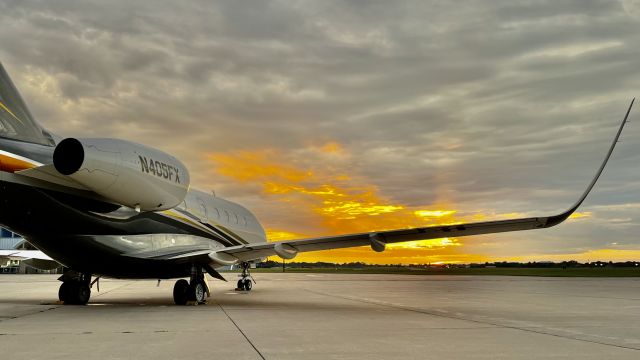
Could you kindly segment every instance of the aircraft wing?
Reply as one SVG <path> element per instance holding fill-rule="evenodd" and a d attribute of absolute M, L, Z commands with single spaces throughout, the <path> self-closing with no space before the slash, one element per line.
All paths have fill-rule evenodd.
<path fill-rule="evenodd" d="M 209 256 L 216 262 L 233 261 L 247 261 L 273 255 L 278 255 L 285 259 L 292 258 L 299 252 L 313 251 L 364 246 L 371 246 L 373 250 L 383 251 L 386 244 L 449 237 L 456 237 L 542 228 L 553 226 L 556 217 L 546 217 L 542 218 L 529 218 L 450 225 L 436 226 L 355 234 L 322 237 L 288 241 L 259 243 L 232 247 L 219 251 Z"/>
<path fill-rule="evenodd" d="M 43 270 L 49 270 L 57 268 L 61 265 L 50 257 L 41 251 L 37 250 L 0 250 L 0 262 L 5 262 L 11 260 L 19 260 L 26 263 L 27 265 Z"/>
<path fill-rule="evenodd" d="M 215 263 L 223 265 L 229 265 L 241 262 L 255 260 L 269 256 L 276 255 L 286 259 L 294 258 L 298 252 L 302 252 L 364 246 L 370 245 L 374 251 L 383 251 L 386 244 L 410 241 L 431 239 L 447 237 L 457 237 L 525 230 L 548 228 L 563 222 L 578 209 L 594 186 L 602 173 L 618 141 L 627 120 L 635 99 L 631 103 L 607 154 L 598 171 L 586 190 L 575 204 L 564 212 L 556 215 L 549 216 L 482 222 L 432 226 L 426 227 L 341 235 L 287 241 L 256 243 L 230 247 L 209 253 L 208 257 Z M 179 257 L 190 256 L 186 254 Z"/>

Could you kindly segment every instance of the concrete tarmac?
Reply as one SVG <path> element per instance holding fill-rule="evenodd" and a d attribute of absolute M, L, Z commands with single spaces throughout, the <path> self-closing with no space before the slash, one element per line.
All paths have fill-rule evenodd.
<path fill-rule="evenodd" d="M 94 289 L 89 306 L 63 306 L 56 303 L 59 283 L 53 275 L 0 275 L 0 353 L 11 359 L 380 359 L 640 359 L 640 278 L 549 278 L 527 277 L 371 275 L 303 274 L 260 274 L 254 275 L 257 283 L 250 293 L 234 292 L 235 274 L 225 274 L 230 282 L 210 281 L 213 291 L 207 304 L 195 306 L 174 306 L 172 300 L 173 281 L 163 281 L 158 288 L 155 281 L 101 280 L 99 293 Z"/>

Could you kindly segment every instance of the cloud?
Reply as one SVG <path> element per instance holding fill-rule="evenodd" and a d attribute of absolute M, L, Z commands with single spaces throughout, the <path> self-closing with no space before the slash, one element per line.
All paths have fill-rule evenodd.
<path fill-rule="evenodd" d="M 259 1 L 247 4 L 230 1 L 185 1 L 178 6 L 170 1 L 55 2 L 0 0 L 0 57 L 38 120 L 56 133 L 66 136 L 120 137 L 169 151 L 190 166 L 194 186 L 209 189 L 251 207 L 270 228 L 311 236 L 344 228 L 317 221 L 315 211 L 293 212 L 267 192 L 260 178 L 246 178 L 215 171 L 209 154 L 216 154 L 218 162 L 253 155 L 266 167 L 277 156 L 295 163 L 274 162 L 285 168 L 259 169 L 271 178 L 278 173 L 302 177 L 299 182 L 278 178 L 291 186 L 281 195 L 305 197 L 311 210 L 324 198 L 299 191 L 340 193 L 366 208 L 373 204 L 403 208 L 377 215 L 405 214 L 409 225 L 418 220 L 413 212 L 427 205 L 444 204 L 448 207 L 428 210 L 455 210 L 458 217 L 514 213 L 534 215 L 560 211 L 574 201 L 589 182 L 605 152 L 628 103 L 640 86 L 637 66 L 640 44 L 638 1 L 504 1 L 455 3 L 424 1 L 385 2 L 297 1 Z M 632 229 L 640 218 L 636 209 L 605 207 L 636 203 L 640 197 L 635 140 L 640 133 L 632 118 L 603 178 L 581 210 L 592 215 L 551 230 L 471 238 L 452 248 L 485 257 L 570 254 L 601 250 L 614 241 L 630 251 L 640 249 Z M 351 180 L 332 178 L 332 189 L 305 183 L 309 168 L 317 174 L 350 176 Z M 359 209 L 335 205 L 336 210 Z"/>

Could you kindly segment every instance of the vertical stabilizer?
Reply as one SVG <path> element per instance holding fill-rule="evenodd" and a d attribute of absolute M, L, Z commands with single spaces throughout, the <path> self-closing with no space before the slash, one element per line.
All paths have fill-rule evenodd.
<path fill-rule="evenodd" d="M 46 145 L 54 145 L 54 142 L 50 134 L 43 129 L 34 119 L 3 66 L 0 62 L 0 137 L 15 140 Z"/>

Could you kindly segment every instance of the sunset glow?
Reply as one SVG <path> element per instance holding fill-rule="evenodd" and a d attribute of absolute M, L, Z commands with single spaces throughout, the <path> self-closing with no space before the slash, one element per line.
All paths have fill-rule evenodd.
<path fill-rule="evenodd" d="M 425 218 L 438 218 L 455 214 L 457 212 L 454 210 L 418 210 L 413 213 L 417 216 Z"/>
<path fill-rule="evenodd" d="M 261 201 L 279 204 L 292 210 L 287 212 L 288 221 L 280 221 L 275 228 L 271 214 L 257 214 L 267 229 L 267 236 L 270 241 L 290 240 L 351 233 L 363 233 L 375 231 L 531 217 L 531 214 L 514 212 L 502 213 L 491 211 L 462 211 L 448 198 L 439 195 L 436 202 L 416 206 L 392 200 L 383 194 L 378 187 L 349 167 L 352 156 L 342 145 L 334 141 L 308 145 L 292 154 L 273 149 L 209 154 L 208 158 L 212 163 L 215 173 L 236 182 L 258 189 Z M 462 263 L 496 261 L 519 261 L 614 258 L 632 259 L 636 252 L 611 249 L 603 249 L 567 254 L 516 254 L 509 256 L 487 255 L 477 251 L 486 246 L 483 237 L 464 237 L 422 240 L 404 243 L 389 244 L 385 253 L 375 253 L 368 247 L 334 250 L 299 254 L 295 261 L 361 262 L 386 264 L 393 263 Z M 595 216 L 592 211 L 574 212 L 569 221 L 581 221 Z M 435 184 L 438 192 L 446 193 L 448 188 L 446 182 Z M 294 221 L 298 217 L 305 221 Z M 487 234 L 484 238 L 496 236 Z"/>
<path fill-rule="evenodd" d="M 571 219 L 580 219 L 589 218 L 593 216 L 592 212 L 575 212 L 568 218 Z"/>
<path fill-rule="evenodd" d="M 269 226 L 269 217 L 258 215 L 267 228 L 267 236 L 270 241 L 278 241 L 348 233 L 359 233 L 391 229 L 419 227 L 486 220 L 487 216 L 480 213 L 461 215 L 452 204 L 443 203 L 412 206 L 392 201 L 380 194 L 379 189 L 355 174 L 346 173 L 345 169 L 336 173 L 329 173 L 316 162 L 302 164 L 287 160 L 287 156 L 275 150 L 245 151 L 233 153 L 217 153 L 208 155 L 217 173 L 244 184 L 260 185 L 263 200 L 284 203 L 311 218 L 317 228 L 324 229 L 320 234 L 296 227 L 274 229 Z M 363 261 L 374 263 L 428 263 L 435 260 L 449 262 L 470 262 L 487 261 L 487 256 L 464 253 L 464 242 L 456 238 L 442 238 L 394 244 L 390 244 L 384 254 L 373 253 L 368 247 L 299 254 L 295 261 L 333 261 L 340 262 Z M 312 146 L 305 150 L 317 154 L 344 155 L 343 147 L 333 141 L 319 146 Z M 493 219 L 516 217 L 523 214 L 492 214 Z"/>

